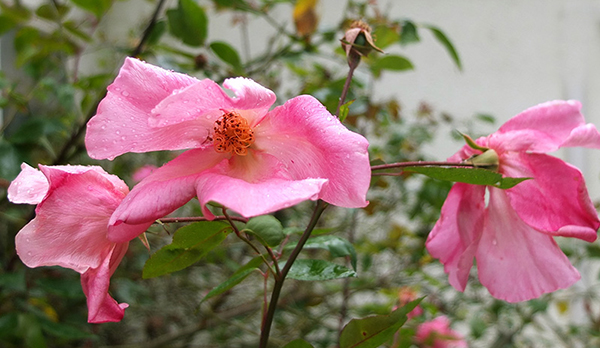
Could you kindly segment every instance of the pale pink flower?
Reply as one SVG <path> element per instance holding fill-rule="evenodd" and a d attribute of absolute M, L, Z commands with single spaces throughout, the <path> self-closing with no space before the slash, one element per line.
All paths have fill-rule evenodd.
<path fill-rule="evenodd" d="M 494 297 L 511 302 L 528 300 L 549 292 L 568 287 L 579 279 L 580 275 L 554 241 L 554 236 L 573 237 L 592 242 L 596 239 L 600 221 L 588 194 L 582 174 L 578 169 L 557 158 L 544 154 L 566 146 L 577 146 L 600 148 L 600 133 L 592 124 L 586 124 L 580 111 L 581 105 L 576 101 L 554 101 L 535 106 L 512 118 L 495 133 L 477 140 L 478 145 L 495 150 L 499 158 L 499 172 L 508 177 L 532 177 L 507 191 L 488 186 L 489 198 L 486 206 L 486 187 L 461 183 L 454 184 L 442 209 L 441 216 L 429 236 L 426 245 L 431 255 L 443 263 L 451 285 L 463 292 L 475 257 L 479 279 Z M 448 160 L 459 161 L 482 152 L 466 146 Z"/>
<path fill-rule="evenodd" d="M 414 338 L 419 347 L 424 348 L 468 348 L 467 344 L 462 335 L 450 328 L 450 323 L 447 317 L 441 316 L 430 321 L 420 324 L 417 328 Z"/>
<path fill-rule="evenodd" d="M 41 166 L 39 171 L 23 163 L 21 172 L 8 188 L 8 199 L 14 203 L 37 204 L 35 218 L 19 231 L 15 241 L 17 253 L 27 267 L 52 266 L 60 266 L 72 269 L 81 274 L 82 287 L 87 299 L 89 323 L 113 322 L 121 320 L 128 305 L 116 302 L 108 293 L 110 277 L 114 272 L 127 250 L 128 243 L 115 243 L 107 240 L 108 220 L 129 190 L 125 183 L 117 177 L 106 173 L 102 168 L 95 166 Z M 123 224 L 114 228 L 116 233 L 129 233 L 139 235 L 148 227 L 150 223 L 138 225 Z"/>
<path fill-rule="evenodd" d="M 412 301 L 417 299 L 417 294 L 416 290 L 408 286 L 404 286 L 399 289 L 398 293 L 398 297 L 399 305 L 403 306 Z M 418 304 L 412 311 L 407 314 L 408 320 L 423 313 L 423 309 Z"/>
<path fill-rule="evenodd" d="M 163 217 L 197 196 L 204 215 L 210 219 L 214 216 L 205 205 L 212 200 L 246 217 L 268 213 L 291 206 L 308 199 L 322 199 L 329 203 L 344 207 L 364 207 L 368 203 L 365 199 L 370 180 L 370 169 L 367 150 L 368 142 L 364 137 L 348 130 L 312 96 L 299 96 L 269 111 L 276 98 L 273 92 L 246 78 L 225 79 L 224 87 L 230 90 L 229 94 L 209 79 L 198 80 L 186 75 L 165 70 L 131 58 L 127 58 L 117 78 L 108 88 L 107 97 L 100 103 L 97 114 L 88 123 L 86 145 L 90 156 L 97 159 L 112 158 L 127 152 L 190 149 L 156 170 L 135 187 L 112 216 L 111 224 L 117 225 L 122 222 L 135 224 Z M 134 238 L 133 234 L 109 234 L 110 240 L 125 241 Z"/>

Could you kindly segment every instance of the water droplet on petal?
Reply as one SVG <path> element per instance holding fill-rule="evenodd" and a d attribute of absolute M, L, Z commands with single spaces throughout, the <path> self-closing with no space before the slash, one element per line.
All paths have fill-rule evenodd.
<path fill-rule="evenodd" d="M 105 130 L 106 128 L 105 124 L 104 126 L 103 124 L 101 127 L 102 130 Z"/>
<path fill-rule="evenodd" d="M 125 141 L 123 140 L 126 140 L 126 136 L 122 136 L 121 139 L 121 140 Z"/>
<path fill-rule="evenodd" d="M 495 238 L 492 242 L 493 245 L 497 245 L 497 241 Z"/>
<path fill-rule="evenodd" d="M 118 129 L 116 132 L 117 135 L 120 135 L 120 131 Z"/>
<path fill-rule="evenodd" d="M 32 256 L 32 252 L 28 252 L 27 254 L 28 256 Z"/>
<path fill-rule="evenodd" d="M 125 91 L 123 91 L 122 94 L 124 97 L 128 97 L 129 96 L 129 92 Z"/>

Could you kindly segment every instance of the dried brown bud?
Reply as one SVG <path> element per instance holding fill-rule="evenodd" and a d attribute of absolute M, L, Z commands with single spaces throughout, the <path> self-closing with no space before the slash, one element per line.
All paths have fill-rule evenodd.
<path fill-rule="evenodd" d="M 341 40 L 342 46 L 345 51 L 349 61 L 358 59 L 359 60 L 361 56 L 366 56 L 373 50 L 380 52 L 384 52 L 376 46 L 371 35 L 371 26 L 360 20 L 358 21 L 354 21 L 346 32 L 344 38 Z"/>

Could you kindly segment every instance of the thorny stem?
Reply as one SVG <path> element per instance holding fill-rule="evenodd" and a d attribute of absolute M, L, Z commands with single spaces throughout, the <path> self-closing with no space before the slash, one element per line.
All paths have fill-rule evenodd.
<path fill-rule="evenodd" d="M 323 212 L 328 205 L 328 204 L 321 200 L 318 200 L 310 221 L 296 246 L 291 253 L 282 270 L 279 279 L 275 279 L 275 281 L 266 317 L 262 327 L 259 348 L 266 348 L 268 343 L 270 331 L 278 301 L 285 279 L 295 260 L 298 256 L 307 240 L 310 236 L 320 217 Z"/>

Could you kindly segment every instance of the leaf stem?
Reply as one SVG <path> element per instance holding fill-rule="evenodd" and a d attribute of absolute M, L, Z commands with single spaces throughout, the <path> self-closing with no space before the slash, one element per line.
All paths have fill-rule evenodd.
<path fill-rule="evenodd" d="M 268 343 L 270 331 L 274 317 L 274 315 L 283 284 L 288 273 L 303 247 L 306 242 L 309 238 L 319 219 L 328 204 L 321 200 L 318 200 L 310 221 L 296 246 L 291 253 L 282 270 L 279 279 L 276 279 L 268 308 L 267 315 L 263 323 L 261 333 L 259 348 L 266 348 Z"/>

